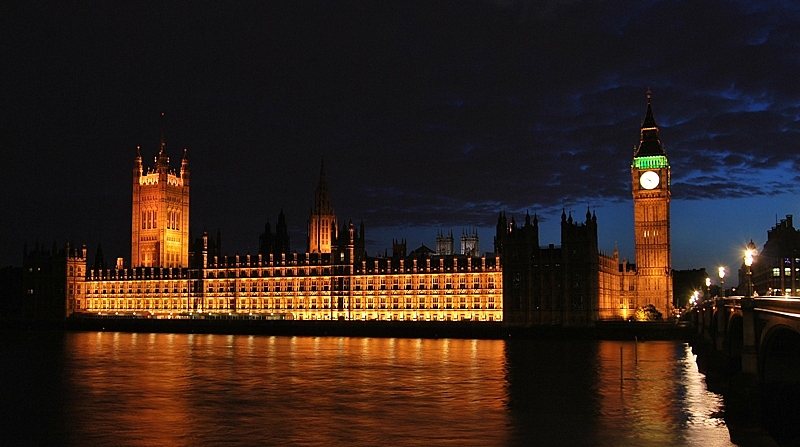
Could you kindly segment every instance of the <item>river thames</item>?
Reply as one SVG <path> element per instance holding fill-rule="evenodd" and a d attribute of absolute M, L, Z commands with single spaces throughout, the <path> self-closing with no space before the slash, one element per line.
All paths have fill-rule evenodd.
<path fill-rule="evenodd" d="M 474 445 L 478 446 L 563 445 L 627 446 L 632 445 L 733 446 L 724 418 L 724 401 L 721 395 L 708 391 L 688 344 L 664 341 L 632 342 L 580 340 L 493 340 L 308 337 L 90 332 L 20 332 L 1 334 L 4 438 L 9 445 L 186 446 L 209 445 L 279 445 L 302 446 L 356 445 Z"/>

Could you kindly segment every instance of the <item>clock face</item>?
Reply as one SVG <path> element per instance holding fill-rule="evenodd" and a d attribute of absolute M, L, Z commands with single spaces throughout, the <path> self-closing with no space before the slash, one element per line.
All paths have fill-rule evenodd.
<path fill-rule="evenodd" d="M 656 172 L 652 171 L 645 171 L 640 177 L 640 184 L 642 188 L 650 190 L 658 186 L 660 180 L 659 176 Z"/>

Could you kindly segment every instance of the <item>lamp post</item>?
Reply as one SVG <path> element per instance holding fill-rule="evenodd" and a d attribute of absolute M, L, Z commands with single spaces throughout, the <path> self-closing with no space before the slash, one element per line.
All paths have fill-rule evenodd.
<path fill-rule="evenodd" d="M 718 275 L 720 279 L 720 297 L 724 299 L 725 293 L 724 282 L 725 272 L 725 267 L 719 267 L 718 270 Z"/>
<path fill-rule="evenodd" d="M 710 277 L 706 277 L 705 279 L 706 291 L 704 299 L 704 301 L 710 299 L 710 289 L 711 281 Z"/>
<path fill-rule="evenodd" d="M 755 311 L 753 295 L 754 295 L 754 285 L 752 279 L 752 266 L 754 259 L 758 252 L 752 239 L 747 245 L 744 257 L 744 263 L 746 267 L 746 295 L 741 300 L 742 324 L 742 335 L 741 362 L 742 372 L 753 377 L 757 376 L 759 368 L 758 369 L 757 341 L 755 329 L 757 317 Z"/>
<path fill-rule="evenodd" d="M 751 238 L 751 241 L 747 244 L 745 253 L 744 258 L 744 262 L 746 267 L 746 271 L 747 285 L 745 298 L 751 298 L 753 295 L 752 268 L 753 261 L 758 252 L 754 243 Z"/>

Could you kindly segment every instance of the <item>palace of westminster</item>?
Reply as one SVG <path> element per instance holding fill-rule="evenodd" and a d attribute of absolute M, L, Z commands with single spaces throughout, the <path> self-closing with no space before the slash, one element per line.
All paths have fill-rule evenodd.
<path fill-rule="evenodd" d="M 408 253 L 405 240 L 394 241 L 391 255 L 367 256 L 364 225 L 340 222 L 332 208 L 323 163 L 308 224 L 306 253 L 291 252 L 285 217 L 281 212 L 274 231 L 267 223 L 256 255 L 227 256 L 219 252 L 220 240 L 205 233 L 192 242 L 189 231 L 190 166 L 185 150 L 178 170 L 171 170 L 163 139 L 153 168 L 144 168 L 140 152 L 135 158 L 132 175 L 131 264 L 119 259 L 112 269 L 104 265 L 99 251 L 94 263 L 89 263 L 85 246 L 59 250 L 25 249 L 23 258 L 24 290 L 31 300 L 44 293 L 56 297 L 55 314 L 135 315 L 155 318 L 226 317 L 308 320 L 503 321 L 507 325 L 541 325 L 588 326 L 601 319 L 626 319 L 640 307 L 651 303 L 666 316 L 672 313 L 672 275 L 670 245 L 670 169 L 653 115 L 648 91 L 647 109 L 631 164 L 636 265 L 621 261 L 617 249 L 611 256 L 598 251 L 597 217 L 588 211 L 582 220 L 562 212 L 560 245 L 540 245 L 537 216 L 526 215 L 522 223 L 498 214 L 493 252 L 480 254 L 477 233 L 463 232 L 460 253 L 455 253 L 453 233 L 438 233 L 436 251 L 423 246 Z M 49 265 L 47 275 L 40 274 L 43 265 Z"/>

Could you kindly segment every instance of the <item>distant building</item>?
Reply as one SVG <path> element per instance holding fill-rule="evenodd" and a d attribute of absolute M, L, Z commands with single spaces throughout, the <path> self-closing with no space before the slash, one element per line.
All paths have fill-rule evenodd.
<path fill-rule="evenodd" d="M 75 248 L 68 244 L 63 248 L 58 248 L 54 245 L 52 249 L 48 250 L 36 245 L 33 250 L 23 249 L 23 267 L 22 271 L 23 291 L 21 310 L 21 318 L 26 319 L 44 321 L 60 320 L 86 305 L 86 300 L 82 299 L 86 291 L 84 283 L 87 272 L 87 251 L 85 245 L 80 248 Z"/>
<path fill-rule="evenodd" d="M 476 228 L 470 232 L 464 230 L 461 237 L 461 254 L 469 256 L 480 256 L 480 251 L 479 238 Z"/>
<path fill-rule="evenodd" d="M 471 256 L 480 256 L 480 251 L 479 238 L 476 228 L 471 231 L 465 230 L 462 232 L 460 246 L 460 254 Z M 456 254 L 455 249 L 455 240 L 452 231 L 450 230 L 445 233 L 438 231 L 436 239 L 436 255 L 451 255 Z"/>
<path fill-rule="evenodd" d="M 450 255 L 454 254 L 454 238 L 451 230 L 447 233 L 438 232 L 436 239 L 436 255 Z"/>
<path fill-rule="evenodd" d="M 800 232 L 793 227 L 793 215 L 787 215 L 785 219 L 781 219 L 778 223 L 767 232 L 767 240 L 754 260 L 752 267 L 752 278 L 755 292 L 760 295 L 775 296 L 789 295 L 796 296 L 800 295 Z M 742 291 L 747 280 L 743 269 L 740 269 L 739 287 Z"/>

